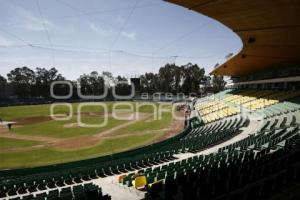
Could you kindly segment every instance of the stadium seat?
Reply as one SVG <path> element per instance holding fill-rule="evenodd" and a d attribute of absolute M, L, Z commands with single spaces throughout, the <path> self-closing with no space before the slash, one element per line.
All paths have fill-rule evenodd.
<path fill-rule="evenodd" d="M 140 176 L 136 177 L 132 182 L 132 185 L 137 189 L 143 189 L 145 188 L 147 184 L 147 180 L 146 176 Z"/>

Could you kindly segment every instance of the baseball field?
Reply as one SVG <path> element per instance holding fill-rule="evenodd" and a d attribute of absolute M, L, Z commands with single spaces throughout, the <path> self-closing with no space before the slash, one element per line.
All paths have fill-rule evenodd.
<path fill-rule="evenodd" d="M 0 125 L 0 168 L 4 169 L 30 167 L 74 161 L 106 155 L 140 147 L 163 140 L 180 132 L 183 128 L 183 120 L 172 118 L 172 105 L 165 103 L 120 102 L 106 102 L 99 105 L 73 103 L 68 105 L 37 105 L 5 107 L 0 107 L 0 118 L 4 121 Z M 11 130 L 5 125 L 10 122 L 13 123 Z M 177 111 L 176 116 L 183 116 L 182 111 Z"/>

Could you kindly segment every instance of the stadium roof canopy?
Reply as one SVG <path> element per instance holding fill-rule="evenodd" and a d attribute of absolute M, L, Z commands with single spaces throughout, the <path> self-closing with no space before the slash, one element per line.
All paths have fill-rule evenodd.
<path fill-rule="evenodd" d="M 214 69 L 210 74 L 233 76 L 242 76 L 269 69 L 276 66 L 281 66 L 283 67 L 287 64 L 300 64 L 300 0 L 166 0 L 169 2 L 180 5 L 213 18 L 226 25 L 239 35 L 243 43 L 243 49 L 235 56 L 231 58 L 225 63 Z"/>

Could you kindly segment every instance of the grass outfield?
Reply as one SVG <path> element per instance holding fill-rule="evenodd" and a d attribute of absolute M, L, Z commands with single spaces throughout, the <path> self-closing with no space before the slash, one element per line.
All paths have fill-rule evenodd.
<path fill-rule="evenodd" d="M 32 105 L 20 106 L 4 107 L 0 107 L 0 117 L 4 120 L 11 121 L 9 120 L 14 120 L 27 117 L 42 116 L 49 116 L 50 114 L 50 107 L 52 107 L 48 104 L 44 104 L 46 105 Z M 161 104 L 155 103 L 151 103 L 151 105 L 147 105 L 147 103 L 131 102 L 124 102 L 133 106 L 133 111 L 136 112 L 139 106 L 139 112 L 146 113 L 152 113 L 153 111 L 153 104 L 156 108 Z M 82 109 L 82 112 L 102 112 L 104 111 L 102 107 L 92 106 L 87 106 Z M 55 114 L 68 114 L 69 112 L 68 108 L 64 106 L 57 106 L 54 110 Z M 111 112 L 114 104 L 116 103 L 114 102 L 106 102 L 102 104 L 108 105 L 107 106 L 107 107 L 108 112 Z M 71 104 L 74 112 L 77 112 L 79 103 L 74 103 L 72 104 Z M 121 109 L 128 109 L 128 106 L 123 105 L 125 106 L 119 106 L 116 108 Z"/>
<path fill-rule="evenodd" d="M 112 134 L 114 135 L 119 135 L 133 133 L 138 133 L 156 130 L 161 130 L 166 128 L 169 127 L 165 125 L 169 125 L 172 121 L 172 117 L 171 113 L 163 113 L 162 116 L 162 120 L 153 120 L 153 118 L 145 119 L 140 122 L 142 123 L 135 123 L 122 129 L 121 133 L 120 131 L 117 131 Z M 162 132 L 164 132 L 163 130 Z"/>
<path fill-rule="evenodd" d="M 23 147 L 27 147 L 40 144 L 39 142 L 34 141 L 22 140 L 6 138 L 0 138 L 0 150 L 3 149 L 10 148 Z"/>
<path fill-rule="evenodd" d="M 4 169 L 11 168 L 16 168 L 29 167 L 60 163 L 90 158 L 119 152 L 147 145 L 155 142 L 161 140 L 170 128 L 173 121 L 170 112 L 162 114 L 162 119 L 158 120 L 153 120 L 153 105 L 157 108 L 160 104 L 156 103 L 152 105 L 143 105 L 143 103 L 127 102 L 126 103 L 134 106 L 133 110 L 135 114 L 139 114 L 142 118 L 129 121 L 113 119 L 112 114 L 108 115 L 108 123 L 105 127 L 99 128 L 89 128 L 79 127 L 76 122 L 76 115 L 72 119 L 65 121 L 58 121 L 52 120 L 49 116 L 50 105 L 21 106 L 7 107 L 0 108 L 0 118 L 18 122 L 10 132 L 4 127 L 0 127 L 0 168 Z M 102 123 L 103 119 L 103 107 L 86 106 L 82 111 L 82 122 L 90 124 Z M 68 114 L 67 107 L 58 107 L 54 110 L 56 114 Z M 113 107 L 113 102 L 107 102 L 108 113 L 111 113 Z M 79 105 L 75 102 L 72 106 L 75 114 Z M 163 109 L 171 111 L 171 105 L 163 105 Z M 118 109 L 128 109 L 128 106 L 118 106 Z M 132 111 L 122 111 L 128 114 L 132 114 Z M 143 106 L 138 109 L 142 104 Z"/>
<path fill-rule="evenodd" d="M 81 149 L 74 151 L 60 151 L 56 149 L 52 148 L 45 148 L 38 150 L 30 151 L 26 151 L 10 153 L 1 153 L 0 160 L 0 166 L 2 169 L 27 167 L 40 166 L 50 164 L 61 163 L 70 161 L 86 159 L 110 154 L 120 152 L 131 149 L 143 146 L 153 142 L 161 136 L 161 134 L 151 135 L 150 133 L 145 135 L 140 135 L 127 137 L 126 139 L 122 138 L 110 139 L 105 140 L 101 142 L 95 146 L 88 148 Z"/>
<path fill-rule="evenodd" d="M 43 136 L 58 138 L 68 138 L 78 136 L 87 135 L 91 135 L 99 133 L 102 131 L 107 130 L 121 124 L 127 122 L 123 120 L 117 120 L 111 117 L 108 118 L 108 122 L 106 126 L 105 127 L 97 128 L 88 128 L 75 126 L 73 127 L 66 127 L 66 125 L 69 125 L 76 124 L 76 117 L 73 117 L 72 119 L 66 122 L 67 121 L 54 121 L 54 120 L 46 122 L 39 123 L 22 127 L 17 127 L 13 129 L 14 132 L 20 134 Z M 99 117 L 84 117 L 82 121 L 82 122 L 95 125 L 96 123 L 101 124 L 104 120 Z"/>

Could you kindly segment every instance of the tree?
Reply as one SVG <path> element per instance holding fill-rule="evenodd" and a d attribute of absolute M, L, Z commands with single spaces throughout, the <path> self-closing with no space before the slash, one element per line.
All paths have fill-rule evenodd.
<path fill-rule="evenodd" d="M 169 63 L 164 66 L 160 68 L 158 74 L 150 73 L 146 73 L 141 76 L 141 82 L 142 92 L 146 92 L 152 94 L 155 92 L 170 92 L 174 94 L 181 92 L 188 94 L 192 92 L 197 94 L 199 91 L 199 85 L 205 82 L 205 72 L 204 68 L 199 68 L 199 65 L 189 63 L 185 65 L 181 66 L 177 66 L 176 64 L 169 64 Z"/>
<path fill-rule="evenodd" d="M 116 81 L 114 78 L 112 73 L 107 71 L 103 71 L 102 74 L 103 79 L 104 79 L 105 83 L 108 87 L 112 87 L 110 86 L 113 85 L 117 82 Z"/>
<path fill-rule="evenodd" d="M 115 91 L 117 95 L 122 96 L 126 96 L 131 95 L 131 87 L 132 86 L 128 85 L 128 79 L 127 79 L 124 77 L 118 76 L 116 79 L 119 83 L 115 85 Z"/>
<path fill-rule="evenodd" d="M 8 79 L 12 84 L 16 95 L 20 97 L 31 97 L 32 95 L 32 88 L 35 83 L 36 79 L 36 77 L 35 72 L 27 67 L 23 66 L 25 67 L 20 68 L 16 68 L 9 73 L 7 75 Z"/>
<path fill-rule="evenodd" d="M 182 72 L 180 67 L 179 66 L 175 66 L 174 70 L 173 71 L 173 76 L 172 91 L 175 95 L 176 94 L 180 92 L 181 88 Z"/>
<path fill-rule="evenodd" d="M 182 87 L 181 92 L 186 93 L 184 94 L 194 93 L 198 93 L 200 84 L 204 82 L 205 80 L 205 72 L 204 68 L 198 68 L 200 67 L 196 64 L 193 64 L 189 63 L 181 67 L 182 73 Z"/>
<path fill-rule="evenodd" d="M 218 92 L 222 90 L 224 90 L 226 82 L 224 80 L 223 76 L 214 75 L 212 79 L 212 83 L 213 89 L 214 92 Z"/>
<path fill-rule="evenodd" d="M 0 98 L 3 97 L 5 97 L 6 89 L 6 87 L 5 87 L 7 83 L 6 77 L 5 79 L 4 77 L 0 75 Z"/>
<path fill-rule="evenodd" d="M 96 71 L 94 71 L 89 74 L 84 74 L 79 77 L 78 82 L 80 85 L 81 93 L 85 95 L 102 95 L 104 91 L 104 86 L 105 82 L 103 77 L 99 75 Z"/>
<path fill-rule="evenodd" d="M 7 83 L 6 77 L 5 79 L 4 77 L 0 75 L 0 88 L 3 88 Z"/>
<path fill-rule="evenodd" d="M 202 94 L 205 93 L 207 94 L 209 92 L 213 92 L 211 91 L 212 87 L 211 82 L 211 78 L 212 77 L 208 76 L 205 75 L 202 84 L 201 82 L 202 87 L 201 92 Z"/>
<path fill-rule="evenodd" d="M 44 68 L 36 68 L 36 77 L 35 92 L 36 96 L 50 97 L 50 86 L 52 82 L 57 81 L 65 80 L 65 78 L 60 74 L 59 74 L 57 69 L 56 68 L 52 68 L 48 70 Z M 57 91 L 57 88 L 56 89 Z"/>
<path fill-rule="evenodd" d="M 157 74 L 151 73 L 145 73 L 145 75 L 142 75 L 141 78 L 141 91 L 145 93 L 152 94 L 156 92 L 157 92 L 158 86 L 158 81 L 159 83 L 158 79 L 159 79 Z"/>
<path fill-rule="evenodd" d="M 159 79 L 159 89 L 158 87 L 159 92 L 170 92 L 172 91 L 172 87 L 174 82 L 174 73 L 176 66 L 175 64 L 166 64 L 165 66 L 160 68 L 159 71 L 158 75 Z"/>
<path fill-rule="evenodd" d="M 191 75 L 189 70 L 190 64 L 186 64 L 188 65 L 181 66 L 182 75 L 181 82 L 182 80 L 181 91 L 182 92 L 186 94 L 189 94 L 191 91 L 191 83 L 192 85 Z"/>

